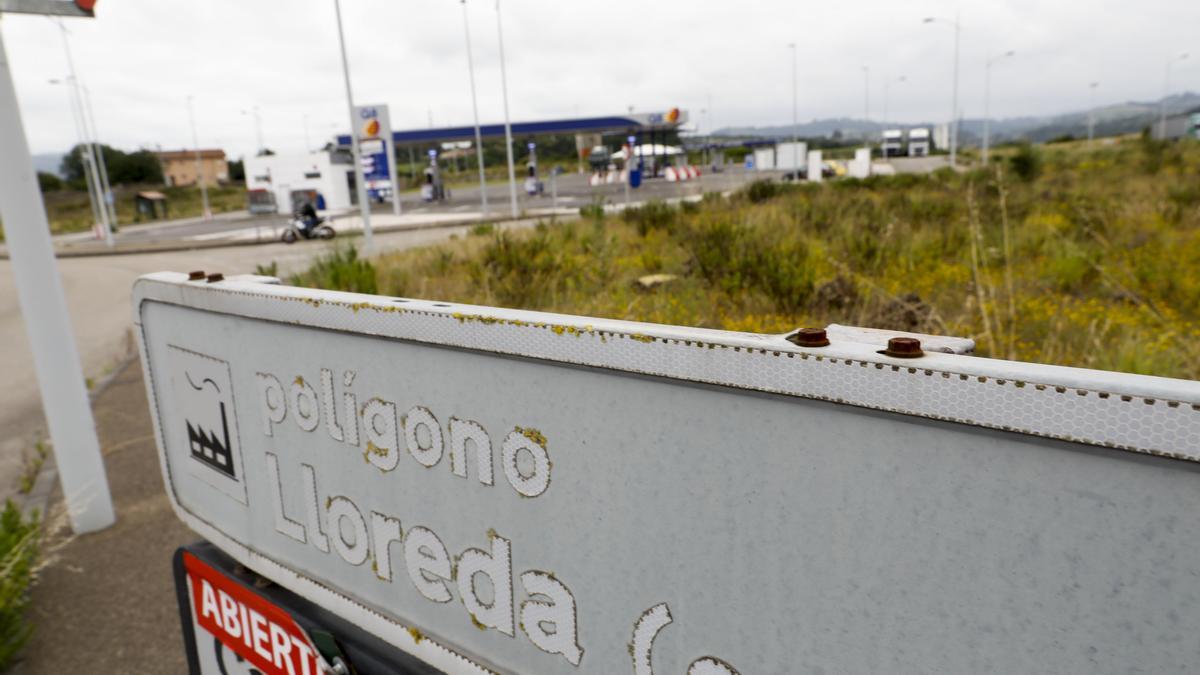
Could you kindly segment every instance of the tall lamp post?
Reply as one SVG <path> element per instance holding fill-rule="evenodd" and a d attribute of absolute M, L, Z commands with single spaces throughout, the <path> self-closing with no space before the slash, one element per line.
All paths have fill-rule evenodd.
<path fill-rule="evenodd" d="M 358 125 L 354 112 L 354 101 L 349 70 L 340 5 L 340 0 L 334 0 L 335 11 L 347 104 L 354 167 L 358 199 L 363 227 L 363 246 L 366 251 L 370 251 L 372 247 L 372 229 L 370 221 L 370 208 L 365 183 L 360 142 L 358 136 Z M 399 197 L 398 186 L 394 186 L 395 198 L 398 203 Z"/>
<path fill-rule="evenodd" d="M 990 90 L 991 68 L 1002 59 L 1014 56 L 1015 52 L 1012 49 L 1003 54 L 988 59 L 985 64 L 985 85 L 984 108 L 984 122 L 982 156 L 983 165 L 987 166 L 989 160 L 990 138 Z"/>
<path fill-rule="evenodd" d="M 90 162 L 97 198 L 97 207 L 100 215 L 99 222 L 104 231 L 106 244 L 110 246 L 114 245 L 113 228 L 115 213 L 111 200 L 111 190 L 108 184 L 102 151 L 99 147 L 94 134 L 94 124 L 89 122 L 90 99 L 85 98 L 86 89 L 81 86 L 76 71 L 68 37 L 68 32 L 62 22 L 58 19 L 57 24 L 59 28 L 69 72 L 68 85 L 72 90 L 77 104 L 83 139 L 86 164 Z"/>
<path fill-rule="evenodd" d="M 1172 65 L 1177 62 L 1182 61 L 1188 58 L 1188 53 L 1181 53 L 1167 60 L 1165 67 L 1164 82 L 1164 91 L 1163 98 L 1160 104 L 1160 135 L 1162 140 L 1166 140 L 1166 100 L 1170 91 L 1170 74 Z"/>
<path fill-rule="evenodd" d="M 466 0 L 459 0 L 462 6 L 465 42 L 471 92 L 475 139 L 477 151 L 477 159 L 481 197 L 481 208 L 484 218 L 489 213 L 488 196 L 485 173 L 484 156 L 484 150 L 482 144 L 481 129 L 479 121 L 473 64 L 473 60 Z"/>
<path fill-rule="evenodd" d="M 79 139 L 78 145 L 80 152 L 81 165 L 89 195 L 89 200 L 92 208 L 95 227 L 103 227 L 107 230 L 104 219 L 101 213 L 102 203 L 98 178 L 95 174 L 95 168 L 91 162 L 91 154 L 82 116 L 82 111 L 77 89 L 74 85 L 73 79 L 69 76 L 65 80 L 55 79 L 48 80 L 49 84 L 56 85 L 61 84 L 66 85 L 73 119 Z"/>
<path fill-rule="evenodd" d="M 258 106 L 254 106 L 249 110 L 242 110 L 240 114 L 252 116 L 254 125 L 257 147 L 255 153 L 256 155 L 260 154 L 265 147 L 262 131 L 260 112 Z"/>
<path fill-rule="evenodd" d="M 869 148 L 870 144 L 871 134 L 869 130 L 869 82 L 870 68 L 866 65 L 861 66 L 864 78 L 864 123 L 867 125 L 864 131 L 864 146 Z"/>
<path fill-rule="evenodd" d="M 71 527 L 78 534 L 104 529 L 116 521 L 96 430 L 49 230 L 48 220 L 30 153 L 3 36 L 0 29 L 0 152 L 0 217 L 6 224 L 5 234 L 16 291 L 29 340 L 43 408 L 52 441 L 52 447 Z M 26 3 L 23 10 L 37 14 L 69 13 L 78 16 L 92 16 L 73 3 L 42 4 Z"/>
<path fill-rule="evenodd" d="M 502 93 L 504 114 L 505 136 L 505 142 L 509 180 L 511 211 L 512 218 L 516 218 L 519 214 L 515 170 L 513 152 L 513 143 L 509 113 L 505 59 L 503 41 L 502 21 L 500 10 L 500 0 L 496 0 L 496 8 L 499 54 L 502 85 Z"/>
<path fill-rule="evenodd" d="M 961 27 L 957 14 L 954 20 L 937 17 L 928 17 L 924 19 L 924 23 L 944 23 L 953 27 L 954 31 L 954 58 L 952 88 L 952 105 L 949 132 L 949 141 L 950 163 L 952 167 L 956 166 L 958 137 L 959 130 L 958 109 L 959 63 L 959 51 Z"/>
<path fill-rule="evenodd" d="M 890 85 L 893 81 L 897 83 L 902 83 L 907 81 L 907 77 L 902 75 L 895 78 L 885 78 L 883 92 L 883 115 L 882 124 L 886 127 L 889 122 L 889 109 Z"/>
<path fill-rule="evenodd" d="M 194 148 L 194 153 L 198 183 L 201 189 L 203 216 L 205 220 L 211 219 L 211 212 L 208 197 L 206 180 L 204 174 L 200 148 L 199 148 L 194 109 L 194 97 L 188 96 L 187 101 Z"/>
<path fill-rule="evenodd" d="M 1099 82 L 1094 81 L 1089 83 L 1089 97 L 1088 120 L 1088 147 L 1091 149 L 1094 137 L 1095 115 L 1095 110 L 1094 97 L 1096 88 L 1099 86 Z"/>
<path fill-rule="evenodd" d="M 798 66 L 797 47 L 796 43 L 792 42 L 787 45 L 792 53 L 792 134 L 793 156 L 793 169 L 795 178 L 798 182 L 800 168 L 798 154 L 798 87 L 797 74 Z"/>

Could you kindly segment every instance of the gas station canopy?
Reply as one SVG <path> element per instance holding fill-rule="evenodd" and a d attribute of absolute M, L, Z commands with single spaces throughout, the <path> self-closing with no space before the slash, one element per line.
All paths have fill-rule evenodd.
<path fill-rule="evenodd" d="M 686 111 L 674 108 L 662 112 L 525 122 L 515 122 L 510 125 L 513 136 L 523 136 L 547 134 L 606 134 L 610 133 L 637 134 L 674 130 L 687 122 L 688 118 Z M 394 143 L 398 145 L 474 139 L 475 129 L 473 125 L 396 131 L 392 134 Z M 482 137 L 503 137 L 505 132 L 504 124 L 487 124 L 480 127 Z M 336 140 L 340 147 L 349 147 L 351 139 L 349 135 L 339 135 Z"/>

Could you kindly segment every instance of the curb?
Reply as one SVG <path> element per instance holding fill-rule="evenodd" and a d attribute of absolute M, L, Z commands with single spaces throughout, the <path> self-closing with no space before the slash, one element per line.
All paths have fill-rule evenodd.
<path fill-rule="evenodd" d="M 44 460 L 29 492 L 23 495 L 18 494 L 15 498 L 23 514 L 28 518 L 35 510 L 40 516 L 40 524 L 44 529 L 50 500 L 58 484 L 54 454 L 51 450 Z M 90 404 L 94 408 L 96 401 L 123 372 L 139 358 L 136 352 L 122 359 L 112 370 L 95 384 L 88 394 Z"/>
<path fill-rule="evenodd" d="M 282 243 L 277 237 L 266 240 L 213 240 L 207 241 L 177 240 L 163 242 L 159 245 L 135 245 L 128 248 L 100 248 L 77 250 L 64 249 L 55 251 L 55 258 L 79 258 L 131 255 L 253 246 Z M 468 218 L 421 224 L 380 226 L 372 228 L 373 234 L 383 234 L 401 231 L 414 231 L 455 227 L 473 224 L 486 223 L 500 224 L 538 218 L 567 218 L 570 214 L 546 214 L 542 215 L 523 215 L 516 218 L 509 216 L 494 218 Z M 0 251 L 0 260 L 10 260 L 9 251 Z M 361 236 L 361 231 L 339 235 L 343 237 Z"/>

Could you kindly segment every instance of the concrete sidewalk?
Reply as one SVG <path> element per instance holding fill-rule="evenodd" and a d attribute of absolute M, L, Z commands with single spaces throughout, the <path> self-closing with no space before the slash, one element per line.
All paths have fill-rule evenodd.
<path fill-rule="evenodd" d="M 98 396 L 93 406 L 118 520 L 113 527 L 98 533 L 76 537 L 69 532 L 60 488 L 55 487 L 48 509 L 39 578 L 34 589 L 31 616 L 35 633 L 13 675 L 46 675 L 66 673 L 185 673 L 187 669 L 172 575 L 171 558 L 176 547 L 197 539 L 173 514 L 164 490 L 140 364 L 135 360 L 116 375 L 109 386 Z"/>

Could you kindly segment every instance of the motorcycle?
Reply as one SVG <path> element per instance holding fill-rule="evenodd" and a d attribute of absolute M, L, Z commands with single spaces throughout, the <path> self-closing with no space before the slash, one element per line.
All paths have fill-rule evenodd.
<path fill-rule="evenodd" d="M 284 243 L 292 244 L 300 239 L 311 239 L 328 240 L 334 238 L 336 234 L 335 230 L 329 225 L 326 218 L 319 217 L 310 227 L 298 213 L 289 222 L 282 234 L 281 239 Z"/>

